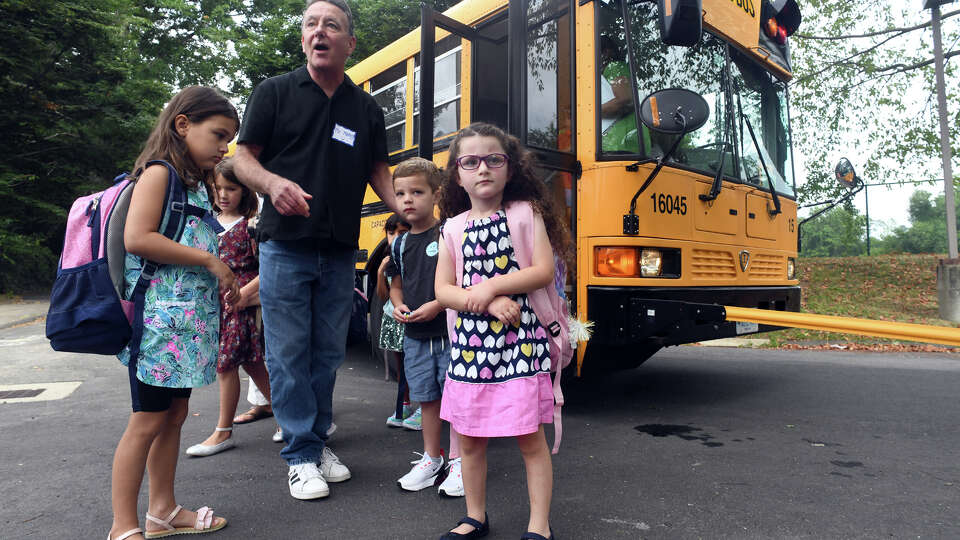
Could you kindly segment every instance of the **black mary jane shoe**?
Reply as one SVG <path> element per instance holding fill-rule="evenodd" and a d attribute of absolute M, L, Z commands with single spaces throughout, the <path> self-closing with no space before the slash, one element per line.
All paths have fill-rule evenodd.
<path fill-rule="evenodd" d="M 549 539 L 539 534 L 531 532 L 526 532 L 521 536 L 521 540 L 555 540 L 554 536 L 551 528 Z"/>
<path fill-rule="evenodd" d="M 485 513 L 485 522 L 481 523 L 471 517 L 467 516 L 460 520 L 454 528 L 462 524 L 472 525 L 475 529 L 467 533 L 457 533 L 450 531 L 443 535 L 439 540 L 467 540 L 485 537 L 489 534 L 489 518 Z"/>

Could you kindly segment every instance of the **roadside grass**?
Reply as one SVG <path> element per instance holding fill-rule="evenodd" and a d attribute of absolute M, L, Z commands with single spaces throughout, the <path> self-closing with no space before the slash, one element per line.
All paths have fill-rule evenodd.
<path fill-rule="evenodd" d="M 801 312 L 951 327 L 959 325 L 939 318 L 936 276 L 938 261 L 947 256 L 934 254 L 898 254 L 888 255 L 833 258 L 817 258 L 803 257 L 798 259 L 798 268 L 802 290 Z M 793 328 L 762 335 L 771 340 L 770 346 L 775 347 L 793 343 L 816 343 L 877 345 L 892 345 L 913 343 L 873 337 Z"/>

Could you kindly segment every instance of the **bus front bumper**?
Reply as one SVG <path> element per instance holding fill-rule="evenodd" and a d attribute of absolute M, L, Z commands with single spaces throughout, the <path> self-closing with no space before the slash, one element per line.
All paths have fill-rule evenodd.
<path fill-rule="evenodd" d="M 588 319 L 595 323 L 591 344 L 606 345 L 655 344 L 661 346 L 675 345 L 782 329 L 781 327 L 754 323 L 725 321 L 724 305 L 784 311 L 799 311 L 801 290 L 796 286 L 676 288 L 659 288 L 587 286 Z"/>

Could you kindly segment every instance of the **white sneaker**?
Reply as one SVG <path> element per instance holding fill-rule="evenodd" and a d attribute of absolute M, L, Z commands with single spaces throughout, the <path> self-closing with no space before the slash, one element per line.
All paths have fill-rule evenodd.
<path fill-rule="evenodd" d="M 449 497 L 460 497 L 464 496 L 464 489 L 461 471 L 461 459 L 459 457 L 449 461 L 447 476 L 438 488 L 438 494 Z"/>
<path fill-rule="evenodd" d="M 409 491 L 418 491 L 433 486 L 439 473 L 443 466 L 443 459 L 441 455 L 435 463 L 427 454 L 422 454 L 420 460 L 410 462 L 414 465 L 410 471 L 398 480 L 398 485 L 403 489 Z"/>
<path fill-rule="evenodd" d="M 339 459 L 330 448 L 325 446 L 322 452 L 319 467 L 322 474 L 325 480 L 330 483 L 336 483 L 345 481 L 351 479 L 351 474 L 348 468 L 341 463 Z"/>
<path fill-rule="evenodd" d="M 288 473 L 288 480 L 290 493 L 295 499 L 305 500 L 323 498 L 329 496 L 329 490 L 328 486 L 316 464 L 312 463 L 304 463 L 297 465 L 290 465 Z"/>

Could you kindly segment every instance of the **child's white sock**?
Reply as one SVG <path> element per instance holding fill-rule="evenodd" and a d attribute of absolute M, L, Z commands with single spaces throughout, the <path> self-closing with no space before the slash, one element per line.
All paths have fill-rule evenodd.
<path fill-rule="evenodd" d="M 423 455 L 431 460 L 431 464 L 435 466 L 439 464 L 442 464 L 442 456 L 438 457 L 433 457 L 429 455 L 426 451 Z"/>

